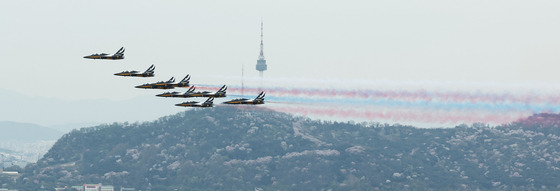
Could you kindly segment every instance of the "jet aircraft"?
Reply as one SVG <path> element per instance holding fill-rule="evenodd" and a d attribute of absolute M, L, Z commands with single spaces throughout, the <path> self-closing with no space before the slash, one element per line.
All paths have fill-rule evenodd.
<path fill-rule="evenodd" d="M 135 86 L 136 88 L 151 89 L 173 89 L 176 87 L 189 87 L 189 85 L 190 75 L 188 75 L 184 78 L 180 82 L 176 84 L 172 83 L 175 82 L 175 78 L 173 77 L 169 80 L 165 82 L 163 81 L 158 82 L 154 83 L 149 83 L 137 86 Z"/>
<path fill-rule="evenodd" d="M 135 88 L 152 89 L 172 89 L 174 88 L 172 85 L 175 80 L 173 76 L 170 80 L 166 81 L 161 81 L 154 83 L 149 83 L 141 85 L 135 86 Z"/>
<path fill-rule="evenodd" d="M 164 92 L 166 93 L 158 94 L 155 96 L 162 97 L 178 97 L 182 94 L 178 94 L 181 92 Z"/>
<path fill-rule="evenodd" d="M 159 94 L 155 96 L 162 97 L 184 97 L 184 95 L 191 93 L 194 91 L 194 86 L 190 87 L 184 94 L 180 94 L 180 92 L 167 92 L 160 94 Z"/>
<path fill-rule="evenodd" d="M 83 58 L 94 59 L 106 59 L 115 60 L 124 59 L 124 51 L 125 51 L 124 47 L 121 47 L 115 54 L 111 55 L 110 55 L 106 53 L 97 54 L 93 54 L 88 56 L 84 56 Z"/>
<path fill-rule="evenodd" d="M 154 75 L 155 66 L 153 65 L 151 65 L 145 72 L 141 73 L 138 72 L 140 71 L 124 71 L 119 73 L 115 73 L 114 75 L 119 76 L 123 76 L 140 77 L 153 77 Z"/>
<path fill-rule="evenodd" d="M 184 93 L 182 94 L 178 94 L 181 92 L 164 92 L 166 93 L 156 95 L 156 96 L 163 97 L 179 97 L 183 98 L 198 97 L 226 97 L 226 92 L 227 88 L 226 85 L 223 85 L 218 91 L 214 93 L 208 91 L 198 92 L 194 92 L 195 88 L 196 87 L 192 86 Z"/>
<path fill-rule="evenodd" d="M 213 97 L 209 97 L 205 102 L 201 103 L 195 101 L 191 101 L 185 102 L 178 104 L 176 104 L 176 106 L 193 107 L 213 107 L 213 102 L 214 98 Z"/>
<path fill-rule="evenodd" d="M 226 102 L 222 102 L 225 104 L 244 104 L 253 105 L 260 104 L 264 104 L 264 99 L 265 93 L 264 91 L 260 93 L 256 98 L 252 100 L 244 98 L 236 99 L 231 100 Z"/>

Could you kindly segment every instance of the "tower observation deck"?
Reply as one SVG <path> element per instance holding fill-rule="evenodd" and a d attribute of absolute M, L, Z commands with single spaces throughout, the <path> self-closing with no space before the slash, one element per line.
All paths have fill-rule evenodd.
<path fill-rule="evenodd" d="M 258 70 L 261 78 L 263 75 L 263 71 L 266 71 L 267 69 L 266 61 L 264 57 L 263 44 L 263 23 L 261 20 L 261 38 L 260 49 L 260 53 L 258 57 L 256 68 L 257 72 Z"/>

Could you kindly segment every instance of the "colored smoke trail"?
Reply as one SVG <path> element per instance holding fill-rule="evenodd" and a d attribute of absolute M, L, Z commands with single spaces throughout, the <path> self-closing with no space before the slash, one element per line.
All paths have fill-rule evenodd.
<path fill-rule="evenodd" d="M 513 102 L 515 103 L 560 104 L 560 96 L 533 92 L 516 94 L 512 93 L 487 93 L 479 92 L 475 93 L 455 91 L 454 92 L 436 91 L 416 90 L 412 91 L 398 90 L 354 90 L 332 89 L 302 88 L 293 88 L 271 87 L 262 88 L 250 87 L 246 87 L 242 90 L 239 86 L 228 87 L 228 93 L 234 93 L 239 94 L 243 92 L 247 94 L 256 95 L 262 91 L 266 91 L 268 95 L 280 96 L 300 96 L 317 98 L 318 97 L 337 97 L 353 99 L 383 99 L 400 100 L 413 101 L 417 100 L 447 102 L 467 102 L 474 103 L 478 102 L 497 103 L 506 103 Z M 200 85 L 205 89 L 215 91 L 220 88 L 218 86 Z"/>
<path fill-rule="evenodd" d="M 363 110 L 351 108 L 327 108 L 305 107 L 300 106 L 292 107 L 287 106 L 277 107 L 266 107 L 278 111 L 306 115 L 318 115 L 322 116 L 361 119 L 372 121 L 386 120 L 398 122 L 411 122 L 418 123 L 441 124 L 452 124 L 454 125 L 463 123 L 470 124 L 480 122 L 490 124 L 502 124 L 512 122 L 532 114 L 529 112 L 507 112 L 503 113 L 483 112 L 477 112 L 476 114 L 466 111 L 457 111 L 449 112 L 445 111 L 429 110 L 392 109 L 388 110 Z"/>
<path fill-rule="evenodd" d="M 536 113 L 549 112 L 560 112 L 560 94 L 538 91 L 526 92 L 516 91 L 508 92 L 484 91 L 480 90 L 470 91 L 462 91 L 458 90 L 448 91 L 444 89 L 432 90 L 413 89 L 409 90 L 390 90 L 356 89 L 358 90 L 325 88 L 267 87 L 259 88 L 250 86 L 243 89 L 237 86 L 228 86 L 228 95 L 235 97 L 253 98 L 263 90 L 267 93 L 266 99 L 267 103 L 264 107 L 283 112 L 303 115 L 365 120 L 372 121 L 390 121 L 399 123 L 408 122 L 414 124 L 418 123 L 456 125 L 463 123 L 469 124 L 478 122 L 490 124 L 500 124 L 512 122 Z M 215 91 L 222 86 L 200 85 L 201 89 Z M 242 91 L 244 95 L 239 95 Z"/>
<path fill-rule="evenodd" d="M 453 102 L 421 101 L 408 101 L 383 99 L 379 100 L 369 99 L 353 99 L 335 98 L 331 99 L 317 98 L 318 99 L 302 97 L 282 97 L 271 96 L 267 97 L 268 102 L 297 104 L 312 105 L 331 105 L 336 106 L 336 105 L 352 107 L 400 107 L 416 109 L 426 108 L 441 110 L 467 110 L 474 111 L 481 110 L 497 112 L 520 111 L 528 111 L 536 113 L 543 112 L 560 112 L 560 105 L 544 104 L 535 104 L 531 105 L 520 103 L 505 103 L 493 104 L 482 102 L 473 103 L 463 102 Z"/>

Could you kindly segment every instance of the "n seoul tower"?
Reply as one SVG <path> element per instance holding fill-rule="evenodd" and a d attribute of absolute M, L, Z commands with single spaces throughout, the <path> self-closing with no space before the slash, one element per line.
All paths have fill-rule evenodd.
<path fill-rule="evenodd" d="M 258 70 L 260 74 L 261 79 L 263 75 L 263 71 L 266 71 L 267 69 L 266 61 L 264 57 L 263 46 L 263 21 L 261 21 L 261 38 L 260 49 L 260 53 L 258 57 L 256 68 L 257 72 Z"/>

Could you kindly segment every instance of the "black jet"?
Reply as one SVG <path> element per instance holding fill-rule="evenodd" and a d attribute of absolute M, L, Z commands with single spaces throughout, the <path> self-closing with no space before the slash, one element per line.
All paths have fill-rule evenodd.
<path fill-rule="evenodd" d="M 151 89 L 173 89 L 176 87 L 189 87 L 189 85 L 190 75 L 187 75 L 187 76 L 180 81 L 180 82 L 175 84 L 175 78 L 173 77 L 169 80 L 165 82 L 163 81 L 158 82 L 154 83 L 149 83 L 137 86 L 135 86 L 136 88 Z"/>
<path fill-rule="evenodd" d="M 199 97 L 226 97 L 226 92 L 227 88 L 226 85 L 223 85 L 218 91 L 214 93 L 208 91 L 198 92 L 194 92 L 195 88 L 196 87 L 192 86 L 185 92 L 186 93 L 180 94 L 180 92 L 167 92 L 160 94 L 159 94 L 155 96 L 164 97 L 178 97 L 182 98 Z"/>
<path fill-rule="evenodd" d="M 115 60 L 124 59 L 124 51 L 125 51 L 124 47 L 121 47 L 115 54 L 111 55 L 105 53 L 97 54 L 93 54 L 88 56 L 84 56 L 83 58 L 94 59 L 104 59 Z"/>
<path fill-rule="evenodd" d="M 183 95 L 186 95 L 190 93 L 193 93 L 195 88 L 194 87 L 194 86 L 190 87 L 184 94 L 180 94 L 180 92 L 167 92 L 160 94 L 159 94 L 155 96 L 162 97 L 187 97 Z"/>
<path fill-rule="evenodd" d="M 179 93 L 181 92 L 164 92 L 166 93 L 158 94 L 155 96 L 162 97 L 180 97 L 178 96 L 183 95 Z"/>
<path fill-rule="evenodd" d="M 213 102 L 214 98 L 213 97 L 209 97 L 205 102 L 201 103 L 195 101 L 191 101 L 185 102 L 178 104 L 176 104 L 176 106 L 191 107 L 213 107 Z"/>
<path fill-rule="evenodd" d="M 138 72 L 140 71 L 124 71 L 119 73 L 115 73 L 114 75 L 119 76 L 123 76 L 140 77 L 153 77 L 154 75 L 155 66 L 153 65 L 151 65 L 145 72 L 141 73 Z"/>
<path fill-rule="evenodd" d="M 260 93 L 256 98 L 252 100 L 244 98 L 236 99 L 231 100 L 226 102 L 222 102 L 225 104 L 240 104 L 251 105 L 264 104 L 264 99 L 265 93 L 264 91 Z"/>
<path fill-rule="evenodd" d="M 175 80 L 173 76 L 170 80 L 166 81 L 161 81 L 154 83 L 149 83 L 141 85 L 135 86 L 135 88 L 152 89 L 173 89 L 173 82 L 175 82 Z"/>
<path fill-rule="evenodd" d="M 218 91 L 213 93 L 208 91 L 198 92 L 194 92 L 194 87 L 192 87 L 192 91 L 188 91 L 184 94 L 182 95 L 185 97 L 226 97 L 226 92 L 227 88 L 226 85 L 223 85 Z M 189 90 L 191 90 L 190 88 Z"/>

